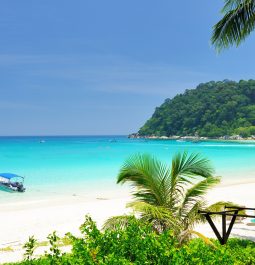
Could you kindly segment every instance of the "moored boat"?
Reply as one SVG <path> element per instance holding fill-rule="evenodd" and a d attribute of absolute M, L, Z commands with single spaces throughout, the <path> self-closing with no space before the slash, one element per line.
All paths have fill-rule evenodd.
<path fill-rule="evenodd" d="M 23 184 L 24 182 L 24 177 L 11 173 L 0 173 L 0 190 L 10 192 L 24 192 L 25 190 L 25 188 Z"/>

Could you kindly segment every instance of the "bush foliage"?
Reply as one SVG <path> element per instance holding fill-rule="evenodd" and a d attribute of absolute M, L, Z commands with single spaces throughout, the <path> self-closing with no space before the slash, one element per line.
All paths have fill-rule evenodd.
<path fill-rule="evenodd" d="M 68 265 L 101 264 L 124 265 L 131 264 L 137 264 L 141 265 L 148 264 L 186 264 L 194 265 L 201 264 L 255 264 L 255 243 L 247 240 L 234 239 L 230 239 L 226 246 L 222 246 L 214 241 L 216 247 L 209 246 L 199 239 L 193 239 L 186 244 L 180 246 L 178 242 L 174 237 L 170 230 L 157 234 L 149 225 L 145 225 L 135 218 L 130 218 L 130 223 L 126 228 L 120 227 L 115 230 L 101 232 L 88 215 L 85 222 L 80 229 L 83 237 L 75 237 L 70 234 L 68 235 L 71 240 L 72 248 L 71 253 L 62 254 L 57 248 L 56 243 L 58 239 L 55 233 L 48 237 L 51 247 L 50 252 L 38 259 L 26 255 L 26 260 L 14 264 L 27 265 L 41 265 L 64 264 Z M 31 243 L 26 245 L 30 247 Z M 26 254 L 30 253 L 27 250 Z"/>
<path fill-rule="evenodd" d="M 216 137 L 235 134 L 239 132 L 245 136 L 249 136 L 255 132 L 255 80 L 234 82 L 234 81 L 224 80 L 226 81 L 216 82 L 212 81 L 207 83 L 199 84 L 196 89 L 186 90 L 184 94 L 177 95 L 172 99 L 166 99 L 164 103 L 156 109 L 152 116 L 139 131 L 140 135 L 171 136 L 176 135 L 182 136 L 189 135 L 195 135 L 211 137 Z"/>

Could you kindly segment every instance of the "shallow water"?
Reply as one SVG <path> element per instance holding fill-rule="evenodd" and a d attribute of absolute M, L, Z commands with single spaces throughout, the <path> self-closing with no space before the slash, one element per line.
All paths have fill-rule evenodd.
<path fill-rule="evenodd" d="M 129 156 L 137 152 L 144 153 L 149 153 L 154 155 L 166 162 L 170 162 L 173 155 L 178 151 L 186 150 L 192 152 L 199 152 L 211 160 L 216 170 L 216 174 L 222 176 L 222 181 L 227 183 L 240 181 L 241 182 L 255 180 L 255 143 L 248 143 L 207 141 L 199 143 L 185 142 L 180 142 L 172 140 L 155 140 L 129 139 L 124 136 L 68 136 L 64 137 L 0 137 L 0 172 L 10 172 L 25 176 L 25 184 L 27 191 L 23 194 L 11 194 L 4 192 L 0 192 L 0 202 L 4 202 L 7 200 L 17 201 L 26 198 L 35 198 L 39 200 L 47 196 L 58 196 L 67 194 L 85 196 L 109 196 L 120 193 L 128 187 L 122 188 L 115 184 L 118 171 L 124 160 Z"/>

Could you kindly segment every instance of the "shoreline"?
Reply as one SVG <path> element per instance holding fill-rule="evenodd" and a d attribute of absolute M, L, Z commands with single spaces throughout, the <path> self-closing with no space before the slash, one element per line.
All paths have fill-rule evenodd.
<path fill-rule="evenodd" d="M 154 140 L 174 140 L 180 142 L 195 142 L 193 143 L 202 142 L 206 142 L 210 141 L 215 142 L 224 142 L 243 143 L 255 143 L 255 138 L 253 137 L 244 138 L 238 135 L 234 136 L 226 137 L 225 139 L 225 136 L 213 138 L 208 137 L 190 136 L 168 136 L 170 137 L 164 136 L 149 136 L 151 135 L 146 136 L 142 136 L 135 134 L 131 134 L 127 136 L 130 139 L 135 139 Z"/>
<path fill-rule="evenodd" d="M 69 195 L 58 199 L 39 200 L 35 199 L 29 202 L 18 204 L 12 203 L 8 204 L 0 204 L 0 212 L 1 220 L 4 225 L 0 226 L 0 232 L 1 238 L 0 245 L 0 249 L 11 247 L 14 251 L 5 252 L 0 250 L 0 257 L 1 262 L 5 262 L 21 260 L 23 252 L 22 246 L 28 239 L 28 237 L 34 235 L 36 239 L 42 242 L 46 240 L 47 235 L 55 231 L 62 237 L 68 232 L 79 235 L 79 226 L 83 223 L 85 215 L 89 214 L 96 223 L 100 229 L 105 221 L 108 217 L 130 213 L 131 209 L 126 208 L 126 203 L 132 201 L 131 189 L 129 193 L 123 193 L 122 196 L 114 197 L 113 193 L 111 197 L 97 197 L 90 199 L 80 196 L 73 197 Z M 247 182 L 227 184 L 221 184 L 209 191 L 205 199 L 210 204 L 219 201 L 231 201 L 247 207 L 254 207 L 255 196 L 254 192 L 255 188 L 255 180 Z M 233 229 L 232 236 L 238 236 L 242 238 L 247 238 L 255 240 L 255 227 L 249 227 L 244 225 L 236 224 Z M 196 230 L 202 233 L 208 237 L 215 237 L 208 224 L 196 226 Z"/>

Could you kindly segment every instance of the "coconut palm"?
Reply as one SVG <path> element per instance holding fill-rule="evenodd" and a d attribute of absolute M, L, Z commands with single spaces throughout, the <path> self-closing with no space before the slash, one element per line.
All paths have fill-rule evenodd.
<path fill-rule="evenodd" d="M 139 214 L 139 218 L 143 221 L 151 223 L 154 229 L 158 232 L 168 229 L 172 229 L 178 236 L 183 234 L 187 238 L 187 231 L 191 231 L 196 223 L 205 221 L 203 216 L 198 213 L 198 210 L 217 210 L 223 206 L 223 202 L 216 203 L 208 207 L 203 197 L 209 189 L 220 182 L 220 178 L 212 176 L 214 171 L 209 161 L 198 154 L 189 154 L 186 152 L 176 154 L 172 160 L 171 166 L 166 165 L 154 157 L 146 154 L 139 154 L 129 157 L 121 168 L 117 179 L 117 183 L 129 183 L 135 188 L 133 194 L 134 200 L 128 206 L 133 208 L 135 212 Z M 126 216 L 117 216 L 109 219 L 105 224 L 104 229 L 111 229 L 115 227 L 117 222 L 124 227 L 127 223 Z"/>
<path fill-rule="evenodd" d="M 225 4 L 222 10 L 223 15 L 224 15 L 222 19 L 215 25 L 212 38 L 212 42 L 219 51 L 230 46 L 234 45 L 238 46 L 254 29 L 255 25 L 255 0 L 225 0 Z"/>

